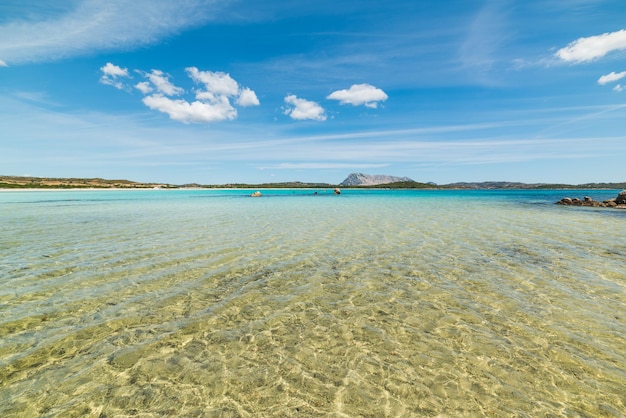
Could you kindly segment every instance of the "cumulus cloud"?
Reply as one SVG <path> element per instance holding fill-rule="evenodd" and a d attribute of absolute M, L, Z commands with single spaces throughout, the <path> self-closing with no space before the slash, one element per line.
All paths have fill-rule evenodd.
<path fill-rule="evenodd" d="M 109 62 L 102 67 L 101 66 L 101 71 L 102 71 L 104 75 L 116 77 L 119 76 L 128 77 L 129 75 L 128 71 L 126 68 L 122 68 L 113 64 Z"/>
<path fill-rule="evenodd" d="M 621 84 L 617 84 L 613 89 L 615 91 L 619 92 L 623 91 L 626 87 L 622 86 Z"/>
<path fill-rule="evenodd" d="M 577 63 L 588 62 L 603 57 L 609 52 L 626 49 L 626 30 L 623 29 L 618 31 L 584 38 L 580 38 L 572 42 L 565 47 L 558 50 L 555 55 L 563 61 Z"/>
<path fill-rule="evenodd" d="M 191 79 L 197 83 L 204 85 L 204 90 L 199 90 L 196 94 L 196 98 L 211 101 L 220 100 L 224 97 L 235 100 L 236 104 L 244 107 L 249 106 L 255 106 L 260 104 L 255 92 L 247 87 L 242 88 L 229 74 L 221 72 L 200 71 L 195 67 L 189 67 L 186 70 Z"/>
<path fill-rule="evenodd" d="M 115 65 L 109 62 L 99 69 L 102 71 L 102 75 L 100 79 L 101 84 L 110 85 L 120 90 L 125 89 L 125 86 L 121 79 L 130 77 L 128 70 Z"/>
<path fill-rule="evenodd" d="M 377 108 L 379 103 L 386 100 L 388 97 L 384 91 L 369 84 L 354 84 L 348 89 L 337 90 L 331 93 L 326 99 L 337 100 L 342 104 L 350 104 L 354 106 L 364 105 L 369 108 Z"/>
<path fill-rule="evenodd" d="M 160 70 L 154 69 L 149 72 L 134 70 L 146 79 L 135 84 L 134 88 L 140 91 L 145 97 L 141 100 L 148 108 L 168 114 L 171 119 L 186 123 L 208 123 L 235 119 L 238 111 L 232 106 L 231 101 L 240 107 L 255 106 L 260 104 L 255 92 L 247 87 L 242 87 L 229 74 L 221 72 L 201 71 L 194 67 L 188 67 L 186 72 L 193 82 L 202 86 L 194 91 L 195 100 L 189 101 L 182 98 L 173 99 L 186 93 L 185 89 L 177 86 L 170 81 L 171 76 Z M 131 90 L 123 82 L 123 78 L 132 78 L 128 70 L 107 62 L 101 69 L 103 75 L 100 82 L 122 90 Z"/>
<path fill-rule="evenodd" d="M 245 107 L 250 106 L 256 106 L 260 104 L 255 92 L 248 88 L 243 88 L 236 102 L 239 106 Z"/>
<path fill-rule="evenodd" d="M 175 100 L 158 93 L 143 98 L 143 103 L 150 108 L 168 114 L 171 119 L 186 123 L 205 123 L 236 119 L 237 111 L 231 105 L 227 98 L 224 96 L 211 102 L 200 101 L 198 100 L 191 102 L 180 99 Z"/>
<path fill-rule="evenodd" d="M 239 85 L 230 75 L 222 72 L 200 71 L 195 67 L 188 67 L 186 70 L 189 75 L 195 82 L 204 84 L 208 92 L 218 95 L 231 96 L 237 95 L 239 91 Z"/>
<path fill-rule="evenodd" d="M 304 99 L 299 98 L 294 95 L 289 95 L 284 98 L 284 102 L 293 106 L 287 108 L 284 113 L 295 120 L 308 120 L 306 119 L 321 121 L 325 121 L 326 119 L 325 111 L 318 103 Z"/>
<path fill-rule="evenodd" d="M 626 76 L 626 71 L 625 71 L 618 73 L 612 72 L 608 74 L 602 76 L 598 79 L 597 83 L 601 85 L 603 85 L 620 80 Z"/>
<path fill-rule="evenodd" d="M 185 70 L 193 82 L 202 86 L 194 91 L 195 100 L 189 101 L 182 98 L 172 98 L 183 95 L 187 92 L 170 81 L 171 76 L 160 70 L 153 69 L 151 72 L 135 71 L 146 79 L 135 84 L 134 88 L 144 94 L 142 101 L 148 108 L 168 114 L 171 119 L 185 123 L 208 123 L 236 119 L 237 111 L 230 102 L 234 101 L 236 105 L 244 107 L 253 106 L 260 104 L 255 92 L 249 88 L 240 86 L 229 74 L 221 72 L 200 71 L 195 67 L 190 67 Z M 118 78 L 123 77 L 130 77 L 128 70 L 109 63 L 101 68 L 106 79 L 100 81 L 121 89 L 128 89 Z"/>
<path fill-rule="evenodd" d="M 145 76 L 149 81 L 152 84 L 147 86 L 156 89 L 160 93 L 170 96 L 175 95 L 179 95 L 183 93 L 184 89 L 177 87 L 170 82 L 169 79 L 170 76 L 166 74 L 159 70 L 153 70 L 149 73 L 145 74 Z"/>
<path fill-rule="evenodd" d="M 151 86 L 149 82 L 144 82 L 146 81 L 137 83 L 134 87 L 139 90 L 145 95 L 150 93 L 155 90 L 151 87 Z"/>

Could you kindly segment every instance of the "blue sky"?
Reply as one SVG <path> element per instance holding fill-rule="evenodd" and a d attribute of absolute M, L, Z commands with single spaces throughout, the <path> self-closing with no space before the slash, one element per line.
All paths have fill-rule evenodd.
<path fill-rule="evenodd" d="M 352 172 L 406 176 L 418 181 L 440 183 L 494 180 L 573 183 L 626 181 L 626 2 L 622 0 L 301 0 L 296 2 L 229 0 L 71 0 L 51 2 L 42 0 L 3 0 L 0 4 L 0 174 L 51 177 L 96 177 L 180 184 L 194 182 L 209 184 L 297 181 L 339 183 Z"/>

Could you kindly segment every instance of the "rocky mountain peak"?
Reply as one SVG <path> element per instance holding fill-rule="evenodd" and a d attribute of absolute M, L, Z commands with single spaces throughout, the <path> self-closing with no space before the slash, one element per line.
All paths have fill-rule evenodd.
<path fill-rule="evenodd" d="M 339 184 L 342 186 L 368 186 L 392 183 L 401 182 L 408 182 L 415 181 L 407 177 L 398 177 L 386 175 L 372 175 L 360 173 L 351 173 L 344 181 Z"/>

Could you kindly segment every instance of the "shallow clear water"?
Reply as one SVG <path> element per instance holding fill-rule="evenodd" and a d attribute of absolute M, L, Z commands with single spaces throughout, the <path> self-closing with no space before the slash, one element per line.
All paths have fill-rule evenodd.
<path fill-rule="evenodd" d="M 564 207 L 552 204 L 562 197 L 590 195 L 597 200 L 616 196 L 618 191 L 346 191 L 335 197 L 330 190 L 266 190 L 261 198 L 248 198 L 249 191 L 94 191 L 0 192 L 0 416 L 23 417 L 203 416 L 212 417 L 303 416 L 369 417 L 450 416 L 623 416 L 626 412 L 626 210 Z"/>

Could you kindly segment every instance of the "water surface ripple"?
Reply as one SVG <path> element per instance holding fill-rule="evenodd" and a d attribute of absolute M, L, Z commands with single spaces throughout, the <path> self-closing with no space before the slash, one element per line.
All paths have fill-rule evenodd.
<path fill-rule="evenodd" d="M 17 417 L 203 416 L 208 417 L 307 416 L 350 417 L 488 416 L 618 417 L 626 415 L 626 235 L 626 211 L 553 206 L 564 192 L 512 193 L 349 191 L 334 197 L 331 192 L 269 191 L 261 198 L 249 198 L 246 191 L 76 191 L 0 193 L 0 416 Z"/>

